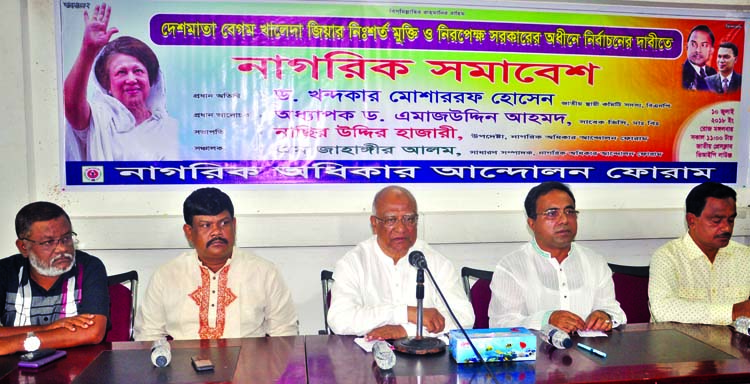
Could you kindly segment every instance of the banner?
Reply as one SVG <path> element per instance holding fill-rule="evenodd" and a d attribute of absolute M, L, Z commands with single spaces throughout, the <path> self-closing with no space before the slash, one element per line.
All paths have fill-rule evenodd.
<path fill-rule="evenodd" d="M 745 20 L 694 19 L 472 8 L 340 4 L 166 1 L 113 0 L 102 6 L 96 3 L 63 1 L 58 4 L 63 111 L 60 132 L 66 185 L 273 184 L 316 183 L 504 183 L 558 181 L 587 183 L 657 183 L 738 182 L 738 169 L 747 169 L 747 149 L 738 147 L 747 133 L 746 113 L 740 109 Z"/>

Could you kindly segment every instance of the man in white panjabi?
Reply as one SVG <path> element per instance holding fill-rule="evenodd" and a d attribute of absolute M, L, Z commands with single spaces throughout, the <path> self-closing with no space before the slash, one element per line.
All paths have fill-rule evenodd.
<path fill-rule="evenodd" d="M 185 223 L 183 230 L 186 237 L 194 249 L 181 255 L 158 268 L 151 279 L 136 317 L 135 340 L 152 340 L 167 336 L 177 339 L 209 339 L 298 335 L 298 319 L 291 295 L 279 272 L 273 264 L 248 252 L 235 247 L 236 223 L 232 202 L 225 193 L 215 188 L 202 188 L 193 192 L 185 201 L 183 208 Z"/>

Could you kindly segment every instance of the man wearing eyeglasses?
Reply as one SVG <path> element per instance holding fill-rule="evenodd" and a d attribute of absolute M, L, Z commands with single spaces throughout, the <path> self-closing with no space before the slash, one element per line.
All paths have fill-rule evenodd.
<path fill-rule="evenodd" d="M 465 327 L 471 327 L 474 320 L 473 310 L 463 290 L 459 276 L 451 262 L 417 237 L 418 212 L 416 199 L 407 189 L 396 186 L 389 186 L 379 191 L 374 198 L 370 223 L 374 236 L 360 243 L 336 263 L 331 304 L 328 314 L 328 322 L 333 332 L 337 334 L 365 336 L 369 339 L 395 339 L 416 335 L 417 307 L 415 290 L 417 270 L 409 264 L 408 256 L 410 252 L 417 250 L 424 254 L 429 268 L 459 321 Z M 432 284 L 426 279 L 424 286 L 423 313 L 423 331 L 427 334 L 438 334 L 457 328 Z"/>
<path fill-rule="evenodd" d="M 233 204 L 228 195 L 216 188 L 201 188 L 192 192 L 184 201 L 183 212 L 185 223 L 182 228 L 185 236 L 193 250 L 186 252 L 158 268 L 150 280 L 135 322 L 135 340 L 155 340 L 168 335 L 176 339 L 212 339 L 298 335 L 298 319 L 291 295 L 277 268 L 270 262 L 235 246 L 237 225 Z"/>
<path fill-rule="evenodd" d="M 615 297 L 612 273 L 603 257 L 589 249 L 575 243 L 578 213 L 573 195 L 567 185 L 557 182 L 545 182 L 529 190 L 525 200 L 527 223 L 534 235 L 533 239 L 519 249 L 501 258 L 496 266 L 491 284 L 492 296 L 489 307 L 490 327 L 507 327 L 522 326 L 532 329 L 540 329 L 548 323 L 569 333 L 579 330 L 593 330 L 608 331 L 626 322 L 626 317 Z"/>
<path fill-rule="evenodd" d="M 73 231 L 69 217 L 61 207 L 49 202 L 36 202 L 27 205 L 18 212 L 15 219 L 15 227 L 18 238 L 16 244 L 19 254 L 0 260 L 0 355 L 23 351 L 34 351 L 41 348 L 64 348 L 102 342 L 106 331 L 109 307 L 106 269 L 100 259 L 75 249 L 76 235 Z"/>

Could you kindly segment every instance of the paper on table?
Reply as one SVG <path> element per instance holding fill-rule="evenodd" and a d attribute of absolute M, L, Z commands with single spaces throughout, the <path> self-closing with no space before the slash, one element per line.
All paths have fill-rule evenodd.
<path fill-rule="evenodd" d="M 354 339 L 354 342 L 365 351 L 369 353 L 373 352 L 372 351 L 373 344 L 379 340 L 375 339 L 371 340 L 372 341 L 368 341 L 363 337 L 359 337 Z"/>
<path fill-rule="evenodd" d="M 577 332 L 580 337 L 608 337 L 608 336 L 605 332 L 601 331 L 591 330 L 578 330 Z"/>

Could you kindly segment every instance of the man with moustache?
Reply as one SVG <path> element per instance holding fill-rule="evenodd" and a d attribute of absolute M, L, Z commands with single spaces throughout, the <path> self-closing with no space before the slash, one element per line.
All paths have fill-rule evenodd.
<path fill-rule="evenodd" d="M 76 249 L 76 236 L 67 213 L 60 207 L 53 203 L 41 201 L 26 205 L 16 214 L 15 227 L 17 235 L 16 246 L 20 253 L 0 260 L 0 355 L 24 351 L 34 351 L 41 348 L 64 348 L 101 342 L 105 336 L 109 311 L 109 300 L 106 269 L 98 258 Z"/>
<path fill-rule="evenodd" d="M 721 94 L 739 91 L 741 87 L 741 75 L 735 72 L 734 69 L 739 51 L 737 46 L 733 43 L 729 42 L 724 42 L 720 44 L 717 54 L 717 65 L 719 73 L 706 78 L 707 86 L 713 91 Z"/>
<path fill-rule="evenodd" d="M 184 235 L 194 249 L 181 255 L 158 268 L 151 278 L 140 309 L 136 317 L 135 340 L 154 340 L 168 335 L 176 339 L 210 339 L 298 335 L 298 323 L 296 311 L 289 291 L 277 269 L 273 264 L 248 252 L 235 247 L 236 225 L 233 205 L 228 195 L 216 188 L 201 188 L 191 193 L 183 204 Z"/>
<path fill-rule="evenodd" d="M 714 51 L 715 38 L 709 27 L 705 25 L 698 25 L 692 29 L 688 36 L 687 47 L 687 52 L 688 58 L 683 65 L 682 78 L 682 84 L 683 88 L 693 90 L 709 90 L 708 86 L 705 79 L 709 76 L 714 75 L 718 72 L 707 64 Z"/>
<path fill-rule="evenodd" d="M 686 197 L 686 218 L 688 230 L 684 236 L 669 242 L 655 251 L 650 264 L 649 298 L 652 321 L 658 322 L 671 321 L 676 322 L 727 325 L 740 316 L 750 316 L 750 251 L 748 247 L 731 240 L 736 213 L 736 193 L 732 188 L 716 182 L 705 182 L 693 188 Z"/>
<path fill-rule="evenodd" d="M 331 303 L 328 313 L 328 323 L 335 334 L 365 336 L 369 339 L 395 339 L 416 335 L 417 310 L 415 292 L 417 269 L 409 264 L 407 255 L 416 250 L 421 251 L 424 255 L 428 266 L 459 322 L 466 328 L 471 327 L 474 321 L 473 309 L 463 290 L 459 275 L 450 261 L 417 237 L 418 212 L 416 199 L 407 189 L 397 186 L 388 186 L 379 191 L 374 198 L 370 223 L 374 236 L 360 243 L 336 263 Z M 430 280 L 426 277 L 424 286 L 423 313 L 423 331 L 425 335 L 434 335 L 457 328 Z"/>
<path fill-rule="evenodd" d="M 491 284 L 492 295 L 488 311 L 490 327 L 511 327 L 522 326 L 532 329 L 540 329 L 548 323 L 569 333 L 578 330 L 595 330 L 606 331 L 626 323 L 626 315 L 615 298 L 612 273 L 603 257 L 589 249 L 575 243 L 578 213 L 573 195 L 567 185 L 557 182 L 545 182 L 529 190 L 525 200 L 527 223 L 534 235 L 533 239 L 519 249 L 502 257 L 496 266 Z"/>

